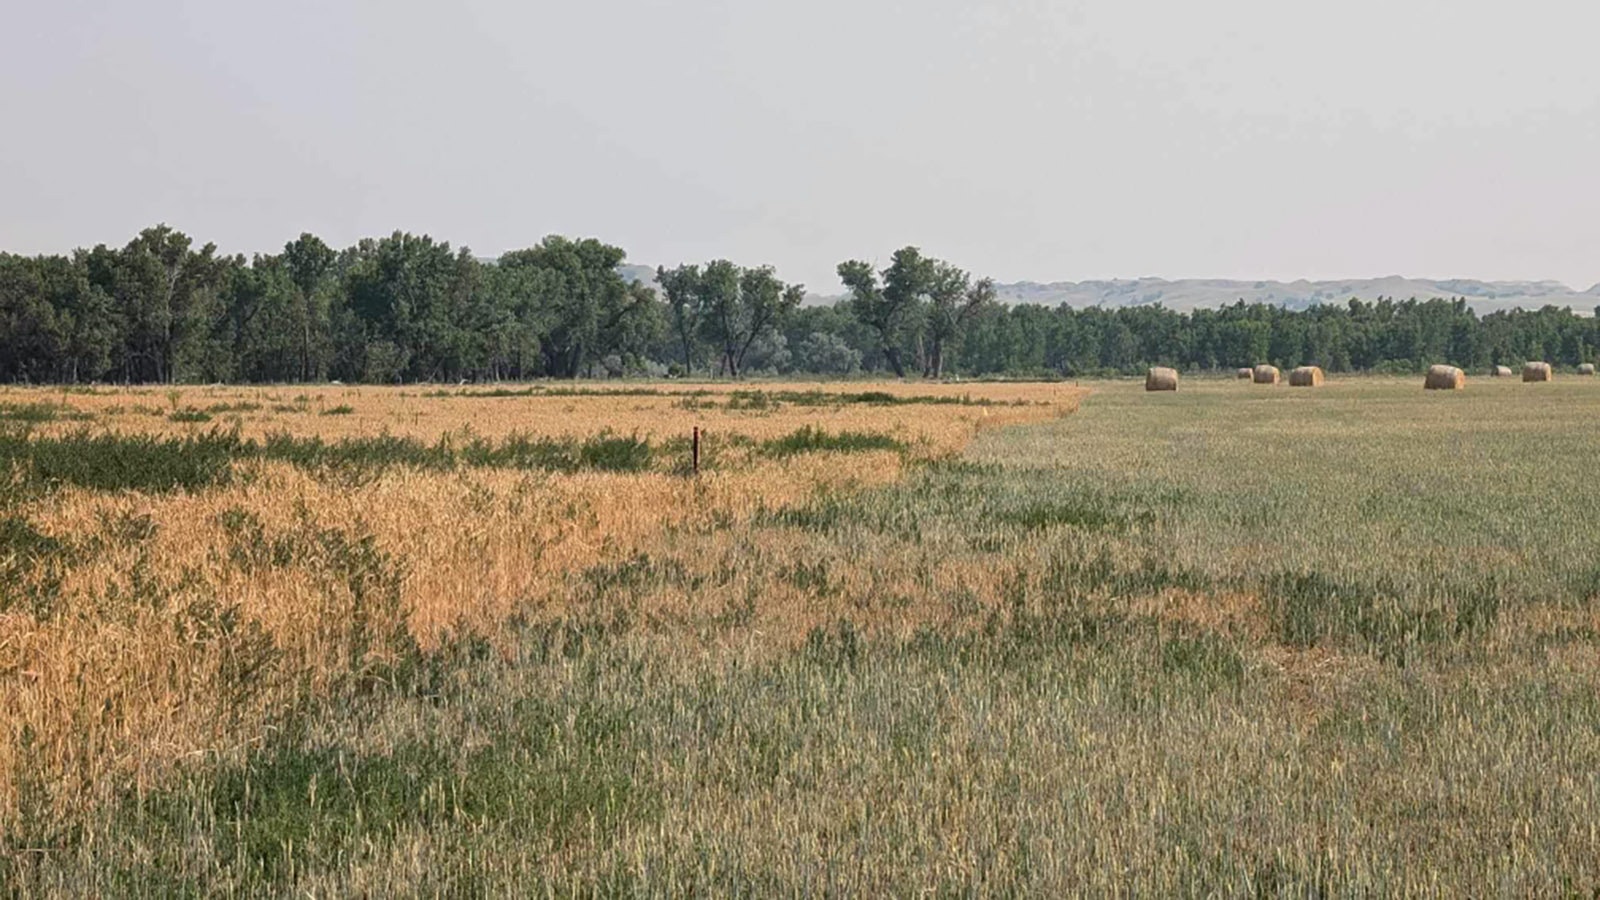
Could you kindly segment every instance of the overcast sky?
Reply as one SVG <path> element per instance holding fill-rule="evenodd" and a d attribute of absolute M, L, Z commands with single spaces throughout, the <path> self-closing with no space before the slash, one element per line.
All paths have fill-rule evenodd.
<path fill-rule="evenodd" d="M 906 243 L 1003 281 L 1143 276 L 1259 278 L 1405 276 L 1562 280 L 1583 289 L 1600 280 L 1600 5 L 1579 0 L 1143 0 L 806 0 L 319 2 L 57 1 L 9 5 L 0 34 L 0 249 L 37 254 L 126 239 L 160 220 L 231 252 L 273 251 L 306 229 L 339 246 L 398 229 L 427 233 L 491 256 L 555 233 L 603 237 L 649 265 L 720 258 L 776 264 L 784 276 L 832 294 L 836 262 L 853 256 L 881 260 Z"/>

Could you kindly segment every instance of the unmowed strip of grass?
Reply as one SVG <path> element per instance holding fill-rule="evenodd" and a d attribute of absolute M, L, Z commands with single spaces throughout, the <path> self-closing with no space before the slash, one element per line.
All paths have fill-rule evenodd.
<path fill-rule="evenodd" d="M 713 393 L 709 390 L 679 391 L 643 387 L 635 388 L 600 388 L 533 385 L 522 388 L 505 387 L 481 389 L 462 388 L 455 390 L 435 390 L 422 393 L 424 398 L 443 399 L 455 397 L 477 398 L 578 397 L 625 397 L 702 396 Z"/>
<path fill-rule="evenodd" d="M 550 438 L 514 434 L 502 439 L 445 437 L 433 443 L 389 435 L 328 441 L 276 433 L 259 442 L 241 438 L 236 431 L 215 430 L 176 437 L 81 432 L 63 436 L 31 436 L 25 431 L 0 432 L 0 472 L 10 472 L 16 488 L 28 492 L 69 485 L 93 490 L 192 491 L 227 483 L 234 475 L 233 463 L 256 459 L 286 462 L 313 471 L 351 477 L 367 477 L 398 466 L 442 472 L 460 467 L 485 467 L 570 473 L 579 471 L 648 472 L 666 452 L 679 459 L 676 469 L 687 467 L 688 442 L 680 438 L 655 447 L 647 438 L 603 433 L 583 438 Z M 807 425 L 790 434 L 754 444 L 736 435 L 715 439 L 735 448 L 753 446 L 760 455 L 779 458 L 805 453 L 834 452 L 906 451 L 908 444 L 889 435 L 850 431 L 830 432 Z"/>
<path fill-rule="evenodd" d="M 780 458 L 807 453 L 840 452 L 905 451 L 908 444 L 892 436 L 879 433 L 851 431 L 829 432 L 809 426 L 804 426 L 789 434 L 762 442 L 759 446 L 761 454 L 771 457 Z"/>
<path fill-rule="evenodd" d="M 767 411 L 789 406 L 834 408 L 848 406 L 952 406 L 975 407 L 1020 406 L 1029 404 L 1026 400 L 1002 401 L 965 395 L 957 396 L 937 394 L 896 394 L 885 391 L 863 391 L 857 392 L 774 390 L 735 390 L 723 395 L 703 391 L 685 394 L 679 405 L 687 409 L 726 409 L 732 411 Z"/>
<path fill-rule="evenodd" d="M 924 405 L 985 407 L 989 406 L 1026 405 L 1028 400 L 1002 401 L 965 395 L 957 396 L 938 394 L 898 394 L 879 390 L 856 391 L 738 389 L 726 392 L 700 389 L 549 387 L 535 385 L 523 388 L 504 388 L 439 390 L 422 393 L 423 397 L 435 399 L 457 397 L 477 398 L 580 397 L 680 397 L 683 409 L 724 408 L 732 410 L 766 410 L 788 405 L 808 407 L 831 407 L 855 405 L 878 406 L 907 406 Z"/>
<path fill-rule="evenodd" d="M 80 432 L 65 436 L 31 436 L 25 431 L 0 431 L 0 473 L 8 473 L 19 495 L 64 485 L 104 491 L 139 490 L 154 492 L 201 489 L 226 483 L 232 477 L 232 462 L 251 452 L 251 445 L 232 433 L 217 431 L 177 437 Z"/>
<path fill-rule="evenodd" d="M 0 423 L 14 423 L 37 424 L 62 420 L 77 421 L 92 419 L 92 414 L 77 410 L 65 404 L 42 402 L 30 402 L 26 403 L 0 403 Z"/>

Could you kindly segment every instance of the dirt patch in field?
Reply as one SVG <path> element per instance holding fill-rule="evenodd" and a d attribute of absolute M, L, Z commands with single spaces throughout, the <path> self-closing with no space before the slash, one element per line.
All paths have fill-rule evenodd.
<path fill-rule="evenodd" d="M 1354 684 L 1374 674 L 1380 663 L 1366 654 L 1349 654 L 1323 647 L 1295 648 L 1275 644 L 1262 647 L 1259 656 L 1265 666 L 1284 680 L 1284 696 L 1294 713 L 1296 721 L 1305 729 L 1313 728 L 1348 695 Z"/>
<path fill-rule="evenodd" d="M 1189 625 L 1220 634 L 1248 639 L 1256 642 L 1266 639 L 1268 624 L 1259 599 L 1253 595 L 1237 592 L 1210 593 L 1179 589 L 1170 589 L 1157 594 L 1132 600 L 1130 610 L 1134 614 L 1152 617 L 1164 623 Z"/>

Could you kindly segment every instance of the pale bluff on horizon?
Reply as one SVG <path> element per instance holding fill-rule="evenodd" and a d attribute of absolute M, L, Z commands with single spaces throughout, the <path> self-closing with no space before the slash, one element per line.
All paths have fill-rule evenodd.
<path fill-rule="evenodd" d="M 1463 298 L 1478 315 L 1517 308 L 1536 310 L 1545 306 L 1566 307 L 1588 316 L 1600 308 L 1600 283 L 1583 292 L 1556 281 L 1484 281 L 1472 279 L 1426 279 L 1388 276 L 1367 279 L 1273 281 L 1263 280 L 1137 278 L 1043 283 L 1026 281 L 996 284 L 997 299 L 1006 303 L 1034 303 L 1053 307 L 1065 303 L 1075 308 L 1101 306 L 1110 308 L 1157 305 L 1181 312 L 1230 305 L 1237 302 L 1274 304 L 1301 310 L 1320 303 L 1342 303 L 1350 300 Z M 624 265 L 621 272 L 630 279 L 654 283 L 654 266 Z M 843 294 L 812 291 L 805 300 L 808 305 L 831 304 L 843 298 Z"/>

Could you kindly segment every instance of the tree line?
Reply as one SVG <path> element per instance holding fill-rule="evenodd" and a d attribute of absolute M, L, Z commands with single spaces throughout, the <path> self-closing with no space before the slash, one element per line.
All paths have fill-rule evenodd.
<path fill-rule="evenodd" d="M 845 297 L 831 304 L 805 305 L 805 287 L 782 281 L 773 268 L 718 260 L 655 270 L 652 285 L 628 276 L 625 251 L 600 241 L 556 236 L 488 262 L 429 237 L 400 233 L 337 250 L 305 233 L 274 255 L 226 256 L 165 225 L 146 229 L 126 245 L 35 258 L 0 253 L 0 381 L 42 383 L 282 382 L 335 380 L 376 383 L 611 376 L 743 376 L 751 374 L 1074 377 L 1138 372 L 1153 364 L 1208 371 L 1267 362 L 1282 366 L 1314 364 L 1331 371 L 1413 371 L 1440 361 L 1470 369 L 1540 359 L 1567 366 L 1600 359 L 1600 320 L 1553 307 L 1476 315 L 1462 299 L 1360 301 L 1291 310 L 1262 303 L 1180 313 L 1158 306 L 1109 309 L 998 303 L 993 282 L 906 246 L 883 268 L 852 259 L 837 268 Z"/>

